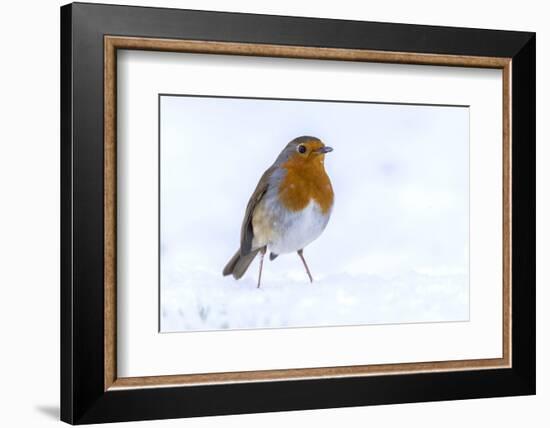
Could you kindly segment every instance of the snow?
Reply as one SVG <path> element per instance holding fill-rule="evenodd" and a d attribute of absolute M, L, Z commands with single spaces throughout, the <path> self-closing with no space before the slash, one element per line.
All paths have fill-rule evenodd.
<path fill-rule="evenodd" d="M 257 287 L 258 257 L 253 263 L 244 278 L 238 281 L 230 277 L 222 277 L 221 273 L 187 267 L 163 273 L 163 283 L 161 317 L 162 332 L 171 332 L 207 330 L 299 327 L 457 321 L 468 321 L 468 276 L 463 274 L 447 275 L 434 275 L 411 272 L 397 276 L 385 278 L 377 275 L 354 275 L 343 273 L 317 277 L 311 284 L 304 271 L 299 269 L 299 260 L 296 256 L 296 269 L 279 273 L 276 260 L 272 262 L 265 260 L 261 289 Z"/>
<path fill-rule="evenodd" d="M 468 294 L 464 284 L 467 279 L 465 275 L 443 276 L 430 276 L 413 273 L 409 275 L 386 279 L 375 276 L 358 277 L 344 274 L 328 276 L 309 283 L 304 273 L 300 279 L 286 277 L 281 279 L 266 281 L 260 289 L 256 288 L 256 280 L 250 275 L 240 281 L 229 279 L 222 280 L 219 273 L 196 271 L 178 275 L 172 275 L 163 291 L 163 302 L 161 316 L 162 332 L 207 330 L 302 327 L 423 322 L 434 322 L 468 320 Z"/>
<path fill-rule="evenodd" d="M 160 328 L 162 332 L 228 329 L 274 328 L 331 325 L 463 321 L 469 318 L 469 181 L 468 170 L 469 108 L 456 107 L 231 99 L 161 96 L 160 275 Z M 297 254 L 282 255 L 270 263 L 266 257 L 261 289 L 256 289 L 258 259 L 239 282 L 221 275 L 222 268 L 238 248 L 241 222 L 247 202 L 261 175 L 290 139 L 302 135 L 315 135 L 335 150 L 326 156 L 325 165 L 335 191 L 335 204 L 330 221 L 320 237 L 305 248 L 304 254 L 316 282 L 310 284 Z"/>

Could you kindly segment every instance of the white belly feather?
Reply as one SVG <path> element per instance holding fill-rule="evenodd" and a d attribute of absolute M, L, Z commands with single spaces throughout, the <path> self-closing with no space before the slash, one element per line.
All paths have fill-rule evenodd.
<path fill-rule="evenodd" d="M 280 203 L 270 198 L 266 199 L 260 208 L 256 211 L 253 221 L 255 238 L 252 246 L 257 248 L 266 245 L 269 251 L 276 254 L 282 254 L 295 252 L 305 247 L 321 235 L 327 224 L 331 213 L 323 214 L 319 205 L 313 200 L 302 210 L 293 212 L 281 207 Z"/>

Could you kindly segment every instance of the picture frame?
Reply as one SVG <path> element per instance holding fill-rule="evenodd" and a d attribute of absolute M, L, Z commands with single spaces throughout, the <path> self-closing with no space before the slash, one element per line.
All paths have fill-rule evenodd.
<path fill-rule="evenodd" d="M 75 3 L 61 7 L 61 420 L 76 424 L 370 405 L 535 394 L 535 33 L 214 12 Z M 128 377 L 117 375 L 117 303 L 117 191 L 117 52 L 122 50 L 333 61 L 497 69 L 502 71 L 502 356 L 498 358 L 333 366 Z"/>

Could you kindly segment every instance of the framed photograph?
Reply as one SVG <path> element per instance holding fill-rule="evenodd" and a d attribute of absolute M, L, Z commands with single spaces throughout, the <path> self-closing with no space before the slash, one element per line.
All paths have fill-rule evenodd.
<path fill-rule="evenodd" d="M 61 7 L 61 249 L 61 419 L 75 424 L 535 394 L 535 37 L 534 33 L 75 3 Z"/>

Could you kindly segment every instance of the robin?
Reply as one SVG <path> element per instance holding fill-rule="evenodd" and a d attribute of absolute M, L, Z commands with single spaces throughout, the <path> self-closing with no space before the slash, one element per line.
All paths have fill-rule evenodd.
<path fill-rule="evenodd" d="M 288 143 L 271 166 L 263 174 L 247 205 L 241 228 L 241 236 L 240 247 L 224 268 L 223 276 L 232 274 L 235 279 L 241 278 L 259 252 L 260 262 L 257 287 L 260 288 L 264 256 L 269 249 L 270 253 L 269 259 L 273 260 L 280 255 L 296 252 L 302 261 L 310 281 L 314 281 L 304 257 L 303 250 L 306 246 L 319 237 L 328 223 L 333 205 L 334 195 L 331 182 L 324 168 L 325 154 L 333 150 L 316 137 L 301 136 Z"/>

